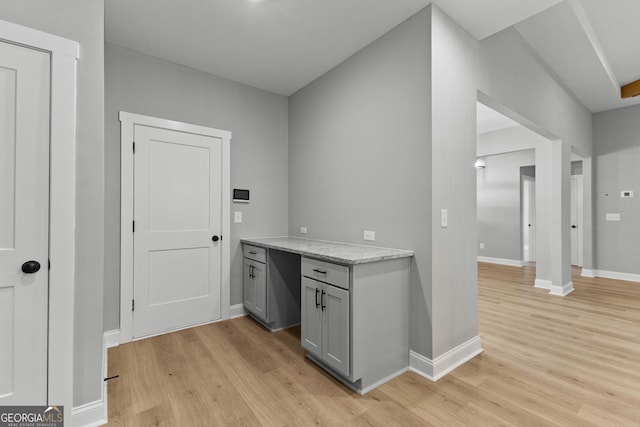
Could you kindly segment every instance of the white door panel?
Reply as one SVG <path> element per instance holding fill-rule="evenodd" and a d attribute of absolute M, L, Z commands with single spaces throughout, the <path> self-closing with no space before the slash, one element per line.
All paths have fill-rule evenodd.
<path fill-rule="evenodd" d="M 48 220 L 49 216 L 49 113 L 50 57 L 47 53 L 0 42 L 0 405 L 46 404 L 47 379 Z M 40 264 L 39 272 L 24 274 L 21 268 L 24 262 L 33 260 Z"/>
<path fill-rule="evenodd" d="M 221 175 L 222 169 L 221 140 L 217 138 L 158 128 L 136 125 L 134 131 L 135 144 L 134 211 L 135 224 L 134 241 L 134 298 L 133 337 L 139 337 L 159 333 L 220 318 L 221 241 L 213 242 L 212 236 L 221 234 Z"/>
<path fill-rule="evenodd" d="M 571 225 L 571 264 L 575 266 L 583 266 L 583 253 L 582 232 L 583 198 L 582 194 L 583 188 L 582 179 L 582 175 L 571 176 L 571 203 L 570 207 Z"/>

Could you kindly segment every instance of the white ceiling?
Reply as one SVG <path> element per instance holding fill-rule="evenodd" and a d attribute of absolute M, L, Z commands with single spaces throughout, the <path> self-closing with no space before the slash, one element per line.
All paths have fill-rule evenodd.
<path fill-rule="evenodd" d="M 429 4 L 431 0 L 265 0 L 261 2 L 243 0 L 106 0 L 105 5 L 105 41 L 276 93 L 288 96 L 309 83 Z M 640 78 L 639 26 L 633 20 L 640 16 L 640 1 L 636 0 L 486 0 L 435 0 L 437 5 L 478 39 L 482 39 L 515 24 L 523 36 L 564 83 L 586 107 L 595 112 L 640 103 L 640 97 L 624 101 L 619 98 L 619 86 Z"/>
<path fill-rule="evenodd" d="M 430 0 L 267 0 L 258 3 L 245 0 L 109 0 L 105 2 L 105 37 L 106 41 L 213 74 L 279 94 L 289 95 L 309 83 L 426 6 Z"/>
<path fill-rule="evenodd" d="M 640 26 L 637 21 L 640 16 L 640 0 L 568 0 L 514 26 L 540 55 L 548 65 L 583 104 L 593 113 L 631 105 L 640 104 L 640 97 L 622 100 L 620 96 L 620 86 L 640 78 Z"/>

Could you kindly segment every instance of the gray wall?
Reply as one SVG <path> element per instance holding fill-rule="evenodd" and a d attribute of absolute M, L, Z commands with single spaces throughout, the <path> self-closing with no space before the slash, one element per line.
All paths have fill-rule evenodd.
<path fill-rule="evenodd" d="M 0 19 L 12 22 L 77 41 L 80 45 L 80 56 L 77 66 L 77 97 L 76 230 L 76 261 L 74 347 L 74 406 L 100 400 L 102 387 L 102 340 L 104 229 L 104 37 L 104 5 L 102 0 L 5 0 L 0 3 Z"/>
<path fill-rule="evenodd" d="M 476 170 L 474 165 L 476 154 L 476 134 L 477 72 L 479 64 L 477 41 L 435 6 L 432 6 L 432 144 L 433 186 L 431 227 L 433 231 L 432 252 L 433 269 L 432 274 L 432 349 L 430 357 L 434 359 L 478 335 L 477 296 L 477 237 Z M 440 213 L 443 208 L 448 210 L 448 228 L 440 227 Z M 424 356 L 427 349 L 424 342 L 416 341 L 414 349 Z"/>
<path fill-rule="evenodd" d="M 563 147 L 574 146 L 585 157 L 591 154 L 591 114 L 550 76 L 537 57 L 515 31 L 507 30 L 478 43 L 434 6 L 430 6 L 367 47 L 290 98 L 290 184 L 289 233 L 298 236 L 300 226 L 308 227 L 308 237 L 362 243 L 362 230 L 371 229 L 377 232 L 376 245 L 403 247 L 415 250 L 417 254 L 412 265 L 411 348 L 428 358 L 434 358 L 477 335 L 477 292 L 475 259 L 477 255 L 476 192 L 475 170 L 472 166 L 476 154 L 475 116 L 476 90 L 515 114 L 533 130 L 563 139 Z M 551 142 L 539 153 L 550 169 L 552 155 Z M 441 209 L 448 209 L 450 226 L 445 230 L 439 226 Z M 568 166 L 567 149 L 559 152 Z M 569 213 L 563 204 L 562 216 Z M 552 223 L 548 224 L 550 240 Z"/>
<path fill-rule="evenodd" d="M 478 249 L 478 255 L 481 256 L 519 261 L 523 261 L 522 246 L 521 177 L 521 167 L 533 165 L 535 161 L 535 151 L 531 149 L 485 157 L 486 168 L 477 170 L 478 239 L 479 243 L 484 243 L 484 249 Z"/>
<path fill-rule="evenodd" d="M 634 274 L 640 274 L 640 105 L 594 114 L 595 184 L 594 199 L 597 207 L 595 215 L 596 241 L 595 268 L 601 270 Z M 606 222 L 606 213 L 621 213 L 621 222 Z M 634 190 L 634 198 L 621 199 L 620 195 L 623 190 Z"/>
<path fill-rule="evenodd" d="M 418 333 L 426 335 L 430 345 L 430 315 L 426 305 L 431 302 L 431 215 L 430 76 L 430 14 L 425 9 L 292 96 L 289 103 L 289 234 L 300 237 L 300 226 L 308 227 L 307 237 L 363 244 L 363 230 L 374 230 L 376 234 L 374 245 L 412 249 L 417 253 L 412 264 L 411 309 L 413 340 Z"/>
<path fill-rule="evenodd" d="M 231 131 L 231 187 L 251 189 L 251 202 L 247 204 L 232 204 L 231 211 L 243 211 L 243 224 L 231 224 L 231 304 L 240 304 L 242 300 L 242 263 L 239 239 L 243 237 L 286 235 L 288 220 L 288 111 L 287 98 L 185 67 L 114 45 L 105 44 L 106 122 L 106 222 L 105 283 L 104 296 L 105 302 L 104 331 L 119 328 L 120 196 L 120 125 L 118 114 L 119 110 L 201 125 Z"/>

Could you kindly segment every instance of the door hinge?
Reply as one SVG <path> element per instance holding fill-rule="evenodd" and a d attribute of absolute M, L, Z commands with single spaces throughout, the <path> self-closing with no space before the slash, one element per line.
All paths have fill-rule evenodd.
<path fill-rule="evenodd" d="M 135 143 L 134 141 L 132 145 L 133 147 L 133 152 L 135 155 Z"/>
<path fill-rule="evenodd" d="M 135 300 L 132 299 L 132 312 L 135 311 Z"/>
<path fill-rule="evenodd" d="M 132 232 L 135 232 L 135 221 L 136 220 L 132 221 Z"/>

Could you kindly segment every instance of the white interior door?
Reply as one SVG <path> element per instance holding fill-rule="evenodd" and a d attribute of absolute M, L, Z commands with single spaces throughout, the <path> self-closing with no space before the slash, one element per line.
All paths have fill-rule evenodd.
<path fill-rule="evenodd" d="M 50 57 L 47 53 L 0 42 L 0 405 L 42 405 L 46 404 L 47 374 L 48 265 L 49 169 L 49 117 Z"/>
<path fill-rule="evenodd" d="M 536 217 L 535 198 L 535 180 L 530 177 L 524 177 L 523 182 L 523 244 L 524 262 L 534 262 L 535 260 L 536 249 L 535 226 Z"/>
<path fill-rule="evenodd" d="M 571 178 L 571 264 L 580 267 L 583 265 L 582 221 L 583 213 L 583 183 L 581 175 L 573 175 Z"/>
<path fill-rule="evenodd" d="M 134 159 L 134 285 L 133 336 L 137 338 L 214 320 L 220 319 L 221 240 L 217 240 L 222 228 L 221 208 L 222 142 L 220 138 L 139 125 L 134 126 L 135 153 Z"/>

